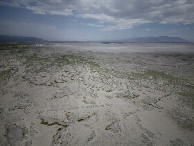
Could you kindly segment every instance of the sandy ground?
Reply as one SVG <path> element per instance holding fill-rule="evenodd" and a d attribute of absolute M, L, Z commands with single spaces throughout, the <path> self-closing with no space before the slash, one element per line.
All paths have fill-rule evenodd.
<path fill-rule="evenodd" d="M 138 44 L 134 43 L 124 44 L 80 43 L 67 43 L 63 44 L 44 44 L 22 45 L 4 45 L 0 51 L 0 145 L 10 145 L 19 146 L 24 145 L 31 146 L 53 146 L 57 145 L 82 146 L 88 145 L 99 146 L 136 146 L 142 145 L 171 146 L 194 145 L 194 44 L 154 44 L 144 43 Z"/>

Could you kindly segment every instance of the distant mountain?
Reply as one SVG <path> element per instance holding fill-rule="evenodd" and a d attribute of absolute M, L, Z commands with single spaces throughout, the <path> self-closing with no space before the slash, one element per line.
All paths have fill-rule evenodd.
<path fill-rule="evenodd" d="M 159 42 L 163 43 L 162 42 L 166 43 L 170 42 L 174 43 L 175 42 L 190 42 L 182 38 L 176 37 L 161 36 L 158 37 L 139 37 L 123 40 L 118 40 L 122 42 L 122 41 L 125 42 Z"/>
<path fill-rule="evenodd" d="M 139 37 L 127 39 L 118 40 L 106 41 L 107 40 L 103 41 L 97 41 L 97 42 L 117 42 L 121 43 L 119 42 L 145 42 L 162 43 L 169 43 L 173 42 L 171 43 L 186 42 L 190 42 L 182 38 L 178 37 L 158 36 L 160 37 Z M 0 43 L 9 43 L 32 42 L 50 42 L 41 38 L 33 37 L 14 36 L 0 35 Z M 62 41 L 49 41 L 52 42 L 64 42 Z M 78 41 L 69 41 L 72 42 L 80 42 Z M 63 41 L 66 42 L 70 42 L 68 41 Z M 91 42 L 96 42 L 94 41 Z"/>
<path fill-rule="evenodd" d="M 14 36 L 0 35 L 0 43 L 8 43 L 23 42 L 46 42 L 46 40 L 40 38 L 32 37 L 28 37 L 18 36 Z"/>

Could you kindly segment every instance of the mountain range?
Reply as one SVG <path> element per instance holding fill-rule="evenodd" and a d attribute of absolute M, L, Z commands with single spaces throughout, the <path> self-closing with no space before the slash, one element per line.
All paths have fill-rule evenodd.
<path fill-rule="evenodd" d="M 186 42 L 190 42 L 182 38 L 178 37 L 161 36 L 158 37 L 139 37 L 127 39 L 116 40 L 108 41 L 97 41 L 100 42 L 145 42 L 162 43 L 168 43 L 173 42 L 171 43 Z M 10 43 L 27 42 L 50 42 L 41 38 L 33 37 L 16 36 L 14 36 L 0 35 L 0 43 Z M 61 41 L 64 42 L 68 42 L 66 41 Z M 59 41 L 55 41 L 53 42 L 57 42 Z M 75 42 L 77 41 L 73 41 L 71 42 Z M 95 42 L 94 40 L 93 42 Z"/>
<path fill-rule="evenodd" d="M 43 38 L 31 37 L 17 36 L 10 36 L 4 35 L 0 35 L 0 43 L 11 43 L 26 42 L 46 42 L 46 40 L 42 39 Z"/>
<path fill-rule="evenodd" d="M 119 41 L 128 42 L 156 42 L 160 43 L 158 42 L 164 43 L 173 42 L 171 43 L 176 42 L 190 42 L 182 38 L 178 37 L 161 36 L 158 37 L 138 37 L 129 39 L 121 40 Z"/>

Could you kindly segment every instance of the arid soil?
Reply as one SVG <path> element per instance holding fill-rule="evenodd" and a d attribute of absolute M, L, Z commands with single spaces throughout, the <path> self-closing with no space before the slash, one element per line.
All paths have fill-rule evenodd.
<path fill-rule="evenodd" d="M 54 44 L 35 44 L 1 45 L 0 58 L 0 145 L 29 146 L 55 146 L 59 145 L 64 146 L 139 146 L 143 145 L 150 146 L 154 145 L 159 146 L 171 146 L 194 145 L 194 44 L 152 44 L 146 43 L 138 44 L 130 43 L 126 44 L 80 43 L 66 43 L 62 44 L 56 43 Z"/>

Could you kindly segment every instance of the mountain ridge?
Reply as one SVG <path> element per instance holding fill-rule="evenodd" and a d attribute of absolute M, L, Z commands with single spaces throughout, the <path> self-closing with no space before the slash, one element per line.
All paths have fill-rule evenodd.
<path fill-rule="evenodd" d="M 124 41 L 122 42 L 153 42 L 154 44 L 154 42 L 158 43 L 156 42 L 161 43 L 168 43 L 173 42 L 171 43 L 186 42 L 184 43 L 189 42 L 188 40 L 178 37 L 174 37 L 164 36 L 154 37 L 150 36 L 148 37 L 138 37 L 127 39 L 119 40 L 120 42 Z"/>
<path fill-rule="evenodd" d="M 157 37 L 151 37 L 153 36 L 145 37 L 138 37 L 126 39 L 114 40 L 97 41 L 48 41 L 44 39 L 36 37 L 32 37 L 18 36 L 12 36 L 4 35 L 0 35 L 0 43 L 10 43 L 27 42 L 142 42 L 159 43 L 185 43 L 189 42 L 188 40 L 178 37 L 161 36 Z"/>
<path fill-rule="evenodd" d="M 4 35 L 0 35 L 0 43 L 10 43 L 25 42 L 46 42 L 48 41 L 41 38 L 33 37 L 18 36 L 12 36 Z"/>

